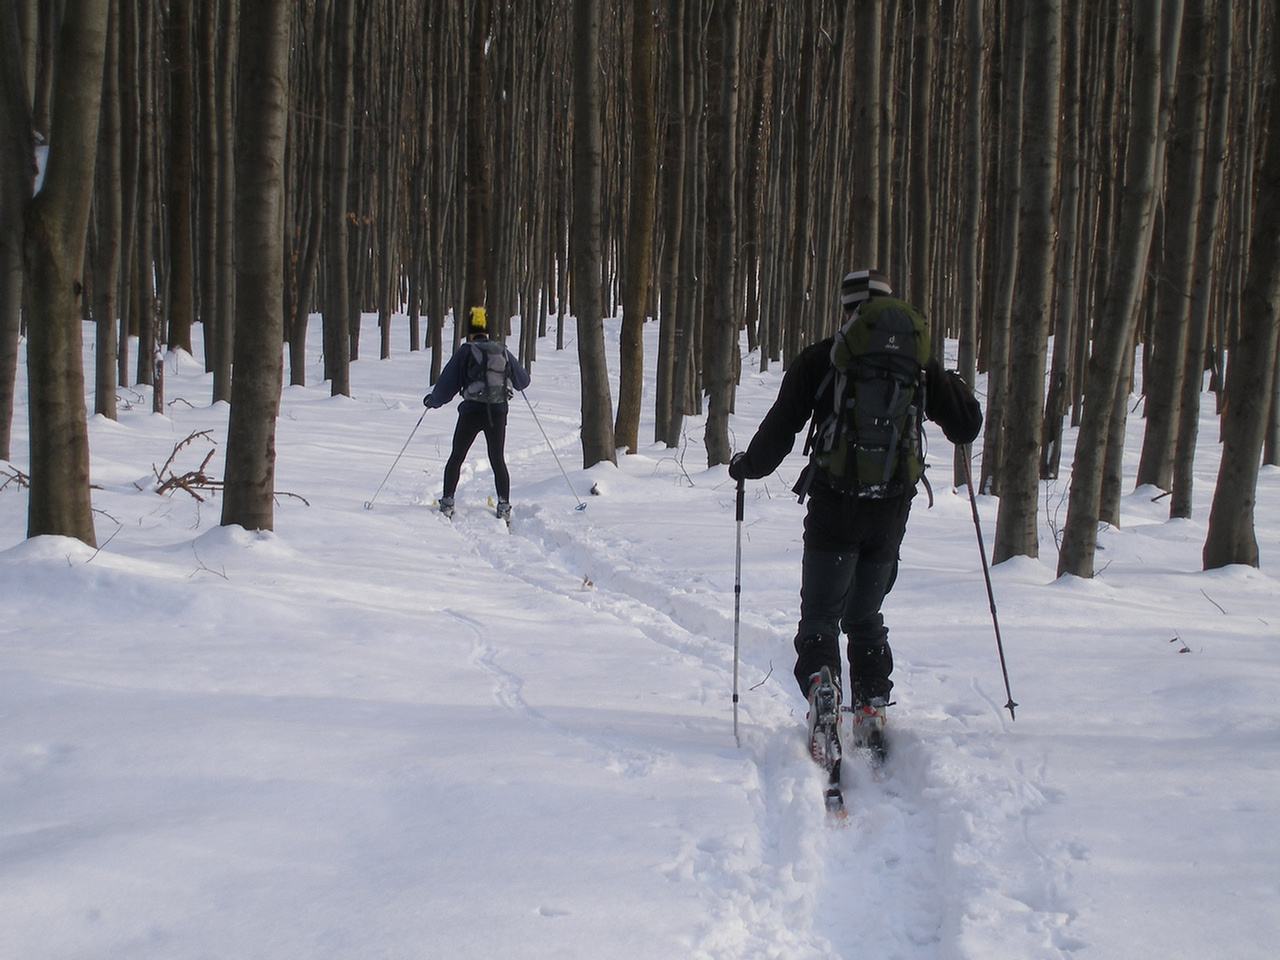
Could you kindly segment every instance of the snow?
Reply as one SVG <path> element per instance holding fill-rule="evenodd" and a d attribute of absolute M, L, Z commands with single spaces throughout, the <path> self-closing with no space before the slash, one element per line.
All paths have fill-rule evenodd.
<path fill-rule="evenodd" d="M 804 707 L 790 678 L 803 512 L 788 491 L 802 463 L 797 451 L 771 479 L 748 484 L 742 551 L 740 748 L 732 732 L 734 486 L 722 467 L 707 469 L 696 416 L 677 450 L 654 444 L 648 410 L 639 454 L 580 470 L 576 352 L 541 343 L 528 400 L 513 402 L 508 444 L 515 510 L 510 532 L 491 515 L 492 477 L 479 442 L 463 474 L 453 523 L 433 508 L 455 420 L 451 409 L 429 412 L 380 492 L 379 487 L 422 414 L 430 354 L 404 351 L 406 320 L 397 317 L 394 359 L 352 364 L 352 398 L 331 398 L 313 349 L 304 386 L 285 388 L 277 435 L 275 533 L 218 527 L 220 501 L 157 491 L 157 472 L 184 439 L 171 472 L 194 470 L 217 444 L 207 473 L 222 476 L 227 415 L 197 357 L 168 356 L 165 416 L 153 415 L 145 387 L 123 390 L 119 422 L 89 421 L 99 550 L 55 536 L 25 540 L 26 492 L 10 481 L 0 498 L 0 956 L 31 958 L 906 958 L 1270 958 L 1280 955 L 1280 598 L 1280 469 L 1263 468 L 1257 499 L 1262 569 L 1199 570 L 1218 449 L 1211 400 L 1205 406 L 1193 520 L 1173 521 L 1149 488 L 1125 496 L 1122 528 L 1102 531 L 1095 580 L 1055 579 L 1055 531 L 1065 517 L 1066 480 L 1045 485 L 1040 559 L 1013 559 L 991 571 L 1018 719 L 1009 718 L 967 492 L 949 488 L 951 449 L 935 427 L 929 431 L 935 505 L 916 499 L 897 584 L 885 605 L 898 665 L 889 762 L 879 778 L 860 760 L 845 764 L 849 820 L 833 828 L 822 811 L 821 774 L 804 754 Z M 775 395 L 781 374 L 748 355 L 731 430 L 742 448 Z M 25 369 L 20 369 L 13 467 L 27 470 Z M 998 504 L 983 496 L 978 505 L 989 545 Z"/>

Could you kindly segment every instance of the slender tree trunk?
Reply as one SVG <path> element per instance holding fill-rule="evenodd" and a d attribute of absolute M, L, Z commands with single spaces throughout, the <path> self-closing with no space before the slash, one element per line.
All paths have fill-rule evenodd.
<path fill-rule="evenodd" d="M 92 192 L 107 26 L 108 0 L 67 0 L 56 55 L 61 68 L 56 72 L 53 89 L 52 130 L 42 189 L 27 205 L 24 252 L 28 299 L 27 343 L 30 435 L 30 476 L 28 538 L 46 534 L 73 537 L 96 547 L 89 487 L 89 453 L 82 364 L 82 284 L 85 242 Z"/>
<path fill-rule="evenodd" d="M 735 219 L 738 140 L 737 129 L 740 20 L 737 0 L 719 0 L 713 13 L 711 37 L 719 63 L 720 83 L 714 102 L 712 121 L 714 125 L 708 144 L 710 153 L 708 219 L 714 226 L 710 276 L 711 286 L 711 339 L 707 383 L 709 399 L 704 439 L 709 467 L 728 462 L 732 453 L 727 430 L 739 365 L 738 337 L 739 317 L 736 300 L 737 231 Z"/>
<path fill-rule="evenodd" d="M 1057 225 L 1061 7 L 1060 0 L 1026 0 L 1026 52 L 1017 275 L 1011 325 L 1009 390 L 1005 421 L 1004 471 L 993 555 L 996 563 L 1014 556 L 1038 557 L 1037 509 L 1043 403 Z"/>
<path fill-rule="evenodd" d="M 1011 3 L 1005 11 L 1003 47 L 1004 90 L 1001 104 L 1000 185 L 998 233 L 994 239 L 998 262 L 994 299 L 988 327 L 988 400 L 985 424 L 983 458 L 980 481 L 981 492 L 991 495 L 1003 494 L 1005 419 L 1008 406 L 1010 329 L 1018 256 L 1018 213 L 1020 209 L 1022 121 L 1025 60 L 1024 19 L 1017 3 Z"/>
<path fill-rule="evenodd" d="M 488 275 L 493 246 L 492 227 L 493 190 L 491 181 L 490 120 L 488 113 L 489 85 L 489 55 L 492 0 L 476 0 L 469 39 L 468 70 L 466 162 L 464 171 L 467 218 L 466 248 L 467 254 L 464 297 L 464 309 L 485 305 L 490 279 Z"/>
<path fill-rule="evenodd" d="M 1135 34 L 1129 136 L 1119 229 L 1102 310 L 1095 331 L 1094 348 L 1089 362 L 1083 415 L 1073 463 L 1071 489 L 1057 573 L 1091 578 L 1101 509 L 1107 438 L 1125 354 L 1131 347 L 1149 249 L 1157 170 L 1160 109 L 1162 13 L 1160 0 L 1135 0 Z"/>
<path fill-rule="evenodd" d="M 1203 173 L 1208 76 L 1211 64 L 1209 39 L 1213 26 L 1207 0 L 1186 0 L 1177 92 L 1177 112 L 1168 149 L 1168 182 L 1164 201 L 1165 217 L 1164 250 L 1161 259 L 1151 342 L 1151 354 L 1143 380 L 1145 399 L 1145 430 L 1136 483 L 1170 491 L 1176 450 L 1178 411 L 1189 331 L 1191 290 Z"/>
<path fill-rule="evenodd" d="M 934 136 L 933 125 L 934 120 L 932 71 L 934 66 L 934 32 L 936 28 L 936 0 L 915 0 L 915 34 L 912 40 L 911 110 L 908 167 L 910 201 L 907 205 L 910 251 L 906 274 L 901 283 L 902 288 L 928 317 L 934 317 L 930 252 L 930 239 L 933 233 L 932 210 L 934 200 L 930 171 L 930 145 Z"/>
<path fill-rule="evenodd" d="M 138 0 L 138 97 L 139 101 L 138 190 L 133 279 L 138 335 L 136 382 L 152 386 L 153 412 L 163 412 L 162 386 L 157 376 L 156 349 L 158 339 L 156 299 L 155 213 L 156 209 L 156 125 L 154 65 L 155 10 L 153 0 Z"/>
<path fill-rule="evenodd" d="M 814 0 L 804 0 L 801 18 L 800 83 L 796 94 L 794 135 L 796 146 L 796 162 L 791 174 L 794 183 L 795 203 L 789 231 L 791 239 L 787 296 L 788 302 L 784 366 L 789 366 L 791 361 L 807 343 L 808 325 L 807 320 L 811 313 L 807 280 L 810 255 L 812 178 L 812 144 L 813 92 L 815 84 L 816 34 L 819 29 L 814 16 Z"/>
<path fill-rule="evenodd" d="M 573 0 L 573 181 L 573 281 L 581 381 L 582 447 L 584 468 L 605 461 L 616 462 L 611 396 L 605 357 L 601 287 L 602 261 L 602 143 L 599 64 L 600 0 Z"/>
<path fill-rule="evenodd" d="M 195 303 L 192 218 L 194 168 L 193 151 L 194 124 L 191 44 L 192 26 L 191 0 L 169 0 L 168 59 L 170 114 L 168 146 L 167 199 L 169 264 L 168 291 L 168 344 L 171 349 L 192 352 L 191 333 Z"/>
<path fill-rule="evenodd" d="M 0 42 L 3 46 L 0 58 L 0 460 L 10 460 L 22 295 L 23 265 L 24 210 L 32 195 L 35 174 L 34 151 L 29 97 L 22 69 L 23 60 L 17 9 L 12 3 L 0 6 Z"/>
<path fill-rule="evenodd" d="M 219 74 L 217 66 L 217 5 L 215 0 L 199 0 L 196 59 L 199 70 L 199 79 L 196 85 L 199 103 L 199 148 L 196 159 L 199 182 L 197 214 L 198 226 L 195 238 L 199 292 L 199 315 L 206 373 L 213 372 L 217 350 L 217 248 L 216 243 L 217 219 L 217 166 L 215 160 L 217 152 L 216 85 L 213 78 Z"/>
<path fill-rule="evenodd" d="M 964 141 L 962 167 L 962 223 L 957 275 L 957 291 L 960 311 L 957 360 L 959 374 L 971 388 L 975 383 L 977 371 L 977 332 L 980 303 L 979 291 L 984 159 L 982 89 L 985 68 L 983 3 L 971 1 L 968 5 L 965 29 L 967 101 L 964 122 Z M 953 465 L 953 485 L 967 485 L 971 469 L 967 461 L 969 454 L 968 445 L 957 445 Z"/>
<path fill-rule="evenodd" d="M 686 87 L 688 83 L 684 68 L 685 0 L 670 0 L 668 7 L 668 27 L 669 39 L 665 74 L 667 115 L 662 185 L 663 246 L 661 261 L 659 336 L 655 391 L 655 441 L 665 443 L 673 416 L 679 293 L 686 165 L 685 161 Z"/>
<path fill-rule="evenodd" d="M 95 211 L 93 269 L 93 310 L 97 341 L 95 353 L 95 413 L 113 420 L 117 419 L 117 337 L 118 299 L 121 252 L 122 198 L 120 180 L 120 107 L 118 77 L 119 9 L 118 0 L 109 0 L 109 15 L 96 166 L 94 207 Z"/>
<path fill-rule="evenodd" d="M 632 0 L 631 96 L 633 120 L 632 145 L 632 167 L 622 326 L 620 334 L 619 402 L 615 427 L 615 446 L 624 447 L 629 454 L 637 451 L 643 380 L 643 331 L 651 290 L 656 189 L 657 129 L 654 76 L 655 31 L 653 0 Z"/>
<path fill-rule="evenodd" d="M 232 387 L 232 359 L 235 317 L 235 267 L 233 255 L 235 239 L 234 128 L 231 78 L 234 72 L 239 0 L 219 0 L 222 13 L 218 37 L 217 119 L 216 188 L 216 291 L 213 381 L 213 401 L 230 401 Z"/>
<path fill-rule="evenodd" d="M 275 435 L 283 372 L 283 223 L 284 165 L 289 89 L 290 4 L 285 0 L 256 0 L 243 6 L 238 72 L 236 155 L 236 302 L 235 371 L 228 428 L 222 523 L 254 530 L 273 530 Z"/>
<path fill-rule="evenodd" d="M 1266 137 L 1265 153 L 1256 175 L 1255 209 L 1261 213 L 1255 217 L 1249 244 L 1248 272 L 1242 293 L 1240 337 L 1230 355 L 1225 388 L 1225 405 L 1222 421 L 1222 453 L 1203 552 L 1204 570 L 1235 564 L 1259 566 L 1259 552 L 1254 526 L 1254 518 L 1260 455 L 1271 399 L 1280 320 L 1280 220 L 1273 215 L 1280 205 L 1280 85 L 1273 76 L 1266 89 L 1271 125 Z M 1280 30 L 1280 14 L 1273 14 L 1272 31 Z"/>
<path fill-rule="evenodd" d="M 1056 479 L 1059 474 L 1064 423 L 1073 382 L 1072 376 L 1073 340 L 1080 323 L 1076 308 L 1078 297 L 1080 264 L 1081 150 L 1080 122 L 1082 106 L 1081 61 L 1082 38 L 1080 34 L 1083 17 L 1080 2 L 1072 1 L 1064 9 L 1063 41 L 1064 99 L 1062 106 L 1063 144 L 1057 261 L 1054 300 L 1057 311 L 1054 322 L 1054 346 L 1044 414 L 1039 474 L 1042 480 Z"/>
<path fill-rule="evenodd" d="M 882 32 L 884 0 L 853 0 L 854 39 L 853 62 L 853 109 L 851 133 L 853 143 L 857 145 L 852 157 L 852 260 L 848 267 L 878 267 L 877 254 L 880 229 L 880 153 L 882 94 L 880 85 Z M 981 4 L 974 4 L 980 16 Z"/>
<path fill-rule="evenodd" d="M 334 85 L 328 98 L 330 111 L 326 137 L 327 201 L 325 209 L 325 241 L 323 319 L 324 376 L 331 382 L 331 396 L 350 395 L 350 369 L 348 245 L 348 187 L 351 156 L 351 130 L 354 112 L 353 46 L 355 16 L 355 0 L 333 0 L 334 28 L 330 50 L 332 57 L 331 81 Z"/>

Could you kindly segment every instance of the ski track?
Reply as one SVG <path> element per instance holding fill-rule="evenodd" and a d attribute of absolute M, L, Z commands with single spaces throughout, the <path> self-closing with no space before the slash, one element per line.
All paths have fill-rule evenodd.
<path fill-rule="evenodd" d="M 869 766 L 854 756 L 846 763 L 845 780 L 851 814 L 842 829 L 826 829 L 817 774 L 804 753 L 799 719 L 789 710 L 775 705 L 761 717 L 750 716 L 743 743 L 757 768 L 750 799 L 758 822 L 758 849 L 732 849 L 690 836 L 679 859 L 666 868 L 672 874 L 696 879 L 702 888 L 714 891 L 720 905 L 698 945 L 700 956 L 855 956 L 871 950 L 884 957 L 938 958 L 948 922 L 944 901 L 940 831 L 947 829 L 941 804 L 926 789 L 894 779 L 896 768 L 917 769 L 924 753 L 918 742 L 894 759 L 883 782 L 873 782 Z M 454 518 L 464 539 L 496 570 L 563 597 L 569 584 L 582 584 L 567 595 L 638 629 L 652 641 L 729 673 L 732 653 L 724 642 L 733 624 L 720 608 L 724 599 L 699 590 L 673 597 L 662 583 L 645 578 L 625 555 L 626 545 L 599 538 L 586 517 L 549 518 L 543 510 L 518 508 L 509 536 L 502 536 L 487 519 L 462 512 Z M 581 570 L 594 571 L 591 584 L 582 583 Z M 499 686 L 510 689 L 514 678 L 501 676 Z"/>
<path fill-rule="evenodd" d="M 913 960 L 971 957 L 1063 960 L 1089 945 L 1071 931 L 1070 865 L 1085 856 L 1068 841 L 1048 842 L 1036 838 L 1035 819 L 1051 801 L 1024 764 L 964 710 L 927 710 L 922 717 L 900 714 L 893 729 L 891 759 L 878 777 L 856 753 L 845 759 L 844 784 L 849 816 L 836 827 L 825 822 L 819 775 L 803 748 L 803 721 L 790 690 L 743 697 L 743 747 L 756 769 L 745 785 L 756 817 L 758 835 L 743 844 L 689 835 L 679 856 L 663 868 L 669 876 L 694 880 L 717 899 L 693 955 L 707 958 L 872 956 Z M 486 510 L 463 504 L 451 523 L 468 546 L 495 570 L 559 597 L 566 596 L 638 630 L 655 643 L 707 665 L 725 677 L 725 702 L 730 698 L 732 616 L 725 599 L 689 574 L 690 590 L 672 596 L 666 583 L 645 577 L 626 540 L 600 536 L 584 513 L 569 512 L 562 518 L 539 506 L 518 505 L 509 531 Z M 548 720 L 524 702 L 520 679 L 498 666 L 478 624 L 456 611 L 445 611 L 473 634 L 473 661 L 492 676 L 496 699 L 510 710 L 602 754 L 627 775 L 643 776 L 661 758 Z M 767 623 L 740 622 L 740 635 L 765 651 L 786 645 Z M 972 681 L 974 691 L 999 717 L 1000 701 Z M 742 663 L 763 678 L 774 668 Z M 785 686 L 790 672 L 767 682 Z M 432 503 L 421 492 L 410 501 Z"/>
<path fill-rule="evenodd" d="M 543 715 L 525 700 L 522 693 L 523 681 L 519 676 L 501 667 L 496 661 L 498 651 L 484 641 L 485 632 L 482 625 L 472 618 L 453 609 L 444 609 L 442 613 L 465 628 L 472 635 L 472 651 L 470 662 L 484 670 L 491 678 L 496 701 L 506 709 L 543 729 L 587 747 L 593 752 L 604 756 L 606 766 L 628 777 L 644 776 L 662 762 L 663 752 L 658 750 L 647 752 L 627 748 L 607 737 L 585 735 L 577 728 L 557 723 Z"/>

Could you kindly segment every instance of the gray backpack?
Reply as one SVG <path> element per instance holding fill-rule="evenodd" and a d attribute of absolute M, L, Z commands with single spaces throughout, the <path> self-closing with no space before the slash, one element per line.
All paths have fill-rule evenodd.
<path fill-rule="evenodd" d="M 492 341 L 472 341 L 469 345 L 472 356 L 467 368 L 467 379 L 462 392 L 465 399 L 490 404 L 505 404 L 513 394 L 510 384 L 506 347 L 504 343 Z"/>

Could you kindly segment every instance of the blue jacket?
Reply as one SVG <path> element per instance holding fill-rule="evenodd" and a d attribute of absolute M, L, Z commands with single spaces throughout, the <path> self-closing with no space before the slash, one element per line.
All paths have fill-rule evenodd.
<path fill-rule="evenodd" d="M 468 367 L 474 360 L 468 341 L 461 344 L 445 366 L 431 393 L 423 401 L 428 408 L 438 408 L 448 403 L 466 386 Z M 522 392 L 531 383 L 531 378 L 508 348 L 507 352 L 508 374 L 512 389 Z M 489 405 L 479 401 L 464 399 L 458 406 L 459 413 L 475 410 L 482 410 Z M 482 335 L 471 339 L 481 340 Z"/>

